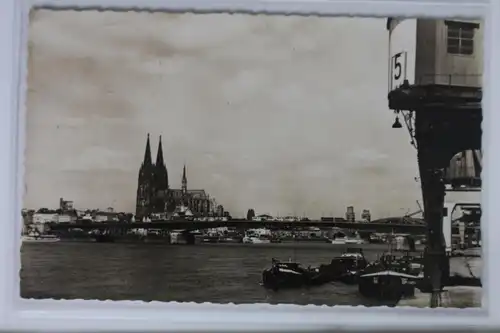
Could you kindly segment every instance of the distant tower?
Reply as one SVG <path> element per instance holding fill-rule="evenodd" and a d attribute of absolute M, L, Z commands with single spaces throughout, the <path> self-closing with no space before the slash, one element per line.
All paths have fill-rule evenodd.
<path fill-rule="evenodd" d="M 366 209 L 365 208 L 362 212 L 361 217 L 362 220 L 366 222 L 370 222 L 371 220 L 371 215 L 370 210 Z"/>
<path fill-rule="evenodd" d="M 138 184 L 136 206 L 136 215 L 143 217 L 149 215 L 151 212 L 151 207 L 150 207 L 154 189 L 153 188 L 153 183 L 154 167 L 152 163 L 150 143 L 149 135 L 148 133 L 147 138 L 146 146 L 143 163 L 142 163 L 139 171 L 138 180 Z"/>
<path fill-rule="evenodd" d="M 218 205 L 217 208 L 216 213 L 218 217 L 223 217 L 224 215 L 224 207 L 222 205 Z"/>
<path fill-rule="evenodd" d="M 182 193 L 185 194 L 187 193 L 187 180 L 186 171 L 186 167 L 185 164 L 183 168 L 182 185 Z"/>
<path fill-rule="evenodd" d="M 182 189 L 181 187 L 182 195 L 182 204 L 186 206 L 187 206 L 187 181 L 186 170 L 186 166 L 185 164 L 183 168 L 182 183 Z"/>
<path fill-rule="evenodd" d="M 348 206 L 347 209 L 346 214 L 346 218 L 347 222 L 355 222 L 355 218 L 354 207 L 352 206 Z"/>

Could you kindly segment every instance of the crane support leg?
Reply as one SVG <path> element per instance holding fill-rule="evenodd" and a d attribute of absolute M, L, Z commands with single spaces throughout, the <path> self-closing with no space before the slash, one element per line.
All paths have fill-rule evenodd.
<path fill-rule="evenodd" d="M 431 300 L 431 307 L 440 307 L 440 295 L 442 288 L 449 276 L 449 260 L 446 254 L 444 241 L 443 228 L 443 212 L 445 189 L 443 181 L 443 170 L 423 164 L 421 171 L 422 187 L 424 199 L 424 212 L 428 230 L 428 234 L 427 245 L 424 258 L 425 276 L 432 293 Z"/>

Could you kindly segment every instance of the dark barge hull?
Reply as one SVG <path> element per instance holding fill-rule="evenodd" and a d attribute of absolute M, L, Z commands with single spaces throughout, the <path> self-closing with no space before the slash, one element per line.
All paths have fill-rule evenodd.
<path fill-rule="evenodd" d="M 306 269 L 300 267 L 300 264 L 291 262 L 286 263 L 282 263 L 273 259 L 273 263 L 272 267 L 263 271 L 262 276 L 262 285 L 266 288 L 274 290 L 300 288 L 320 285 L 329 282 L 321 273 L 319 269 L 308 268 Z"/>
<path fill-rule="evenodd" d="M 287 289 L 301 288 L 307 285 L 307 279 L 303 275 L 295 274 L 291 274 L 275 273 L 270 270 L 265 270 L 262 275 L 262 282 L 264 287 L 272 290 Z"/>
<path fill-rule="evenodd" d="M 361 295 L 368 298 L 374 298 L 383 301 L 392 301 L 396 302 L 405 297 L 411 297 L 415 295 L 415 285 L 410 283 L 403 283 L 403 279 L 399 276 L 387 275 L 382 275 L 375 278 L 373 277 L 359 277 L 358 288 Z"/>
<path fill-rule="evenodd" d="M 366 268 L 367 264 L 366 260 L 364 258 L 360 259 L 355 259 L 347 257 L 339 257 L 332 259 L 330 264 L 320 266 L 319 269 L 320 278 L 329 282 L 338 281 L 347 284 L 354 284 L 358 283 L 359 276 L 362 271 Z"/>

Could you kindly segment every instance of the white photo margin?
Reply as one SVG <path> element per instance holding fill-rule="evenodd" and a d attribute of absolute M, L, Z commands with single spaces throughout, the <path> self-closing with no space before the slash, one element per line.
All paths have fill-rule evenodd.
<path fill-rule="evenodd" d="M 500 38 L 494 38 L 494 32 L 500 32 L 500 1 L 422 0 L 418 1 L 348 0 L 49 0 L 44 1 L 2 0 L 0 8 L 0 150 L 0 210 L 4 212 L 0 237 L 0 330 L 13 331 L 81 332 L 86 331 L 210 331 L 214 332 L 233 331 L 306 331 L 410 329 L 434 330 L 483 329 L 500 327 L 500 297 L 500 285 L 495 283 L 500 273 L 500 268 L 493 264 L 499 253 L 494 237 L 500 234 L 500 225 L 495 221 L 500 189 L 500 170 L 500 137 L 500 113 L 492 110 L 500 110 Z M 485 42 L 483 147 L 484 151 L 483 193 L 482 204 L 483 208 L 484 288 L 482 309 L 436 309 L 341 307 L 255 304 L 251 305 L 176 303 L 125 301 L 83 301 L 21 300 L 20 295 L 19 275 L 20 263 L 20 216 L 24 169 L 23 158 L 25 131 L 25 108 L 28 12 L 32 6 L 40 7 L 72 9 L 149 10 L 207 12 L 229 12 L 337 16 L 422 17 L 485 17 Z"/>

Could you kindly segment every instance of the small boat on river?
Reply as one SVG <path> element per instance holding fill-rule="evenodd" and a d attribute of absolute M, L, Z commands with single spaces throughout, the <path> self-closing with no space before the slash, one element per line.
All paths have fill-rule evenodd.
<path fill-rule="evenodd" d="M 33 242 L 40 243 L 50 243 L 59 242 L 60 238 L 55 235 L 45 234 L 43 234 L 31 232 L 31 233 L 22 236 L 21 239 L 22 243 L 35 243 Z"/>
<path fill-rule="evenodd" d="M 243 243 L 248 244 L 267 244 L 271 243 L 271 241 L 270 237 L 266 237 L 265 235 L 260 235 L 262 236 L 245 236 L 243 239 Z"/>
<path fill-rule="evenodd" d="M 344 263 L 345 272 L 339 279 L 339 281 L 349 284 L 356 283 L 360 274 L 361 274 L 368 264 L 368 262 L 365 258 L 362 249 L 358 249 L 350 248 L 344 253 L 340 256 L 340 260 Z"/>
<path fill-rule="evenodd" d="M 398 302 L 401 298 L 414 296 L 415 288 L 423 278 L 423 267 L 420 262 L 420 258 L 412 257 L 407 253 L 402 256 L 396 256 L 389 252 L 382 255 L 380 259 L 366 266 L 363 272 L 359 277 L 358 282 L 358 290 L 363 296 L 380 300 Z"/>
<path fill-rule="evenodd" d="M 358 289 L 361 295 L 365 297 L 378 299 L 378 300 L 398 302 L 401 298 L 414 296 L 415 292 L 415 286 L 420 277 L 418 276 L 402 273 L 390 270 L 386 270 L 362 275 L 359 277 L 358 284 Z"/>
<path fill-rule="evenodd" d="M 303 268 L 299 263 L 293 262 L 281 262 L 273 258 L 272 261 L 272 267 L 263 271 L 262 276 L 262 283 L 264 287 L 273 290 L 297 288 L 312 286 L 322 284 L 322 281 L 318 279 L 320 277 L 318 268 Z"/>
<path fill-rule="evenodd" d="M 348 284 L 356 283 L 360 273 L 364 270 L 368 263 L 363 254 L 362 248 L 349 248 L 338 257 L 333 258 L 329 264 L 320 266 L 319 271 L 322 279 L 327 282 L 338 281 Z"/>

